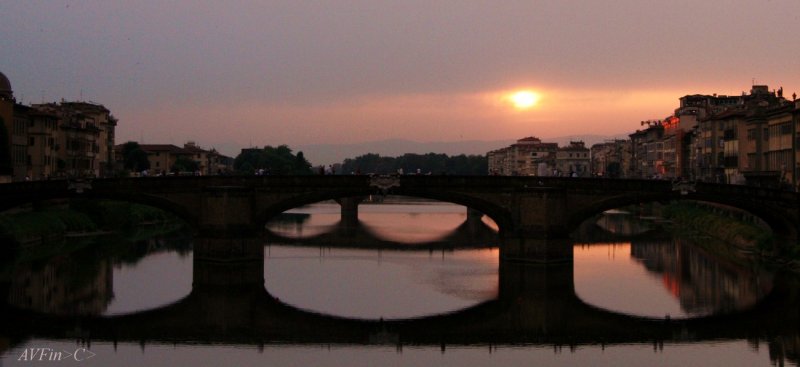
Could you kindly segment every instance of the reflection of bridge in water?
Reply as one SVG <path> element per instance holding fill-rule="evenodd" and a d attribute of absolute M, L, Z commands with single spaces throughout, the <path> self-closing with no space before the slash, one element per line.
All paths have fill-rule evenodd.
<path fill-rule="evenodd" d="M 281 302 L 264 289 L 264 248 L 260 239 L 202 238 L 195 242 L 193 289 L 190 295 L 174 303 L 157 309 L 118 316 L 90 316 L 72 317 L 40 314 L 4 306 L 0 331 L 14 340 L 23 340 L 32 337 L 54 339 L 76 339 L 91 342 L 103 341 L 148 343 L 153 342 L 175 342 L 226 343 L 260 345 L 272 343 L 311 344 L 351 344 L 432 345 L 443 348 L 447 345 L 505 344 L 564 345 L 683 342 L 726 339 L 797 341 L 800 325 L 800 295 L 795 284 L 785 279 L 776 279 L 773 292 L 752 309 L 738 313 L 683 320 L 657 319 L 629 316 L 607 311 L 585 304 L 575 295 L 572 264 L 530 265 L 501 261 L 499 271 L 499 290 L 497 298 L 458 312 L 403 320 L 363 320 L 342 318 L 301 310 Z"/>
<path fill-rule="evenodd" d="M 452 230 L 433 240 L 422 242 L 406 243 L 384 238 L 363 222 L 356 217 L 343 215 L 340 221 L 335 224 L 327 232 L 307 237 L 297 237 L 287 236 L 269 229 L 265 230 L 266 238 L 269 243 L 294 244 L 305 246 L 322 247 L 358 248 L 410 250 L 429 249 L 478 248 L 497 247 L 499 239 L 498 233 L 482 221 L 482 213 L 472 210 L 467 210 L 466 220 Z"/>

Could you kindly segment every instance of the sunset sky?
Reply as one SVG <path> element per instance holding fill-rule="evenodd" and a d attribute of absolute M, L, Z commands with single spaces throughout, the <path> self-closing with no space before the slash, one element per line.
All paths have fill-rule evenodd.
<path fill-rule="evenodd" d="M 80 99 L 104 103 L 120 121 L 116 140 L 179 144 L 192 139 L 202 146 L 349 143 L 396 138 L 419 141 L 502 140 L 534 135 L 544 138 L 580 134 L 616 135 L 635 131 L 641 120 L 663 118 L 672 112 L 681 96 L 689 94 L 740 94 L 754 83 L 784 88 L 787 96 L 800 90 L 800 0 L 653 1 L 645 0 L 471 1 L 467 0 L 209 1 L 0 1 L 0 70 L 10 79 L 17 99 L 25 104 Z M 532 92 L 524 106 L 516 106 L 510 94 L 523 89 Z"/>

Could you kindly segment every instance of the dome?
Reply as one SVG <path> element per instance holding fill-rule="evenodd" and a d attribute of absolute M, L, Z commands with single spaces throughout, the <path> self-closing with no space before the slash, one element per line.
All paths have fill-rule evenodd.
<path fill-rule="evenodd" d="M 10 98 L 13 94 L 10 82 L 8 78 L 1 72 L 0 73 L 0 98 Z"/>

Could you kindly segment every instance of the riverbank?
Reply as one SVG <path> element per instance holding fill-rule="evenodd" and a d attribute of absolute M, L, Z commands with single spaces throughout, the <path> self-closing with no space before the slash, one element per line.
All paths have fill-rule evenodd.
<path fill-rule="evenodd" d="M 5 243 L 11 243 L 11 247 L 26 247 L 63 240 L 64 238 L 89 237 L 124 232 L 144 225 L 157 226 L 169 223 L 179 223 L 178 219 L 171 214 L 155 208 L 142 205 L 122 202 L 106 201 L 74 200 L 67 203 L 61 203 L 42 208 L 24 208 L 11 213 L 0 214 L 0 238 Z"/>
<path fill-rule="evenodd" d="M 763 266 L 775 270 L 787 270 L 800 274 L 800 249 L 794 244 L 778 244 L 769 228 L 764 224 L 752 219 L 749 214 L 731 209 L 697 203 L 677 202 L 662 207 L 662 216 L 672 222 L 666 224 L 677 235 L 691 239 L 699 246 L 732 261 L 744 265 L 754 265 Z"/>

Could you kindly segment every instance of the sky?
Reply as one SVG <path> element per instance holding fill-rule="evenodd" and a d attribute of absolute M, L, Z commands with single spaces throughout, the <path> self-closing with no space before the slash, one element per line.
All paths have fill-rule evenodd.
<path fill-rule="evenodd" d="M 755 83 L 800 93 L 800 0 L 716 0 L 712 1 L 656 0 L 530 0 L 526 1 L 420 0 L 388 1 L 363 0 L 313 1 L 230 0 L 222 1 L 128 1 L 0 0 L 0 71 L 10 79 L 16 99 L 24 104 L 70 100 L 92 101 L 107 106 L 119 120 L 116 140 L 179 145 L 191 140 L 204 147 L 324 144 L 346 144 L 387 139 L 405 139 L 423 142 L 516 139 L 528 136 L 549 137 L 584 134 L 617 135 L 635 131 L 643 120 L 664 118 L 673 112 L 681 96 L 692 94 L 741 94 Z M 537 103 L 524 109 L 514 105 L 510 94 L 523 89 L 535 93 Z"/>

